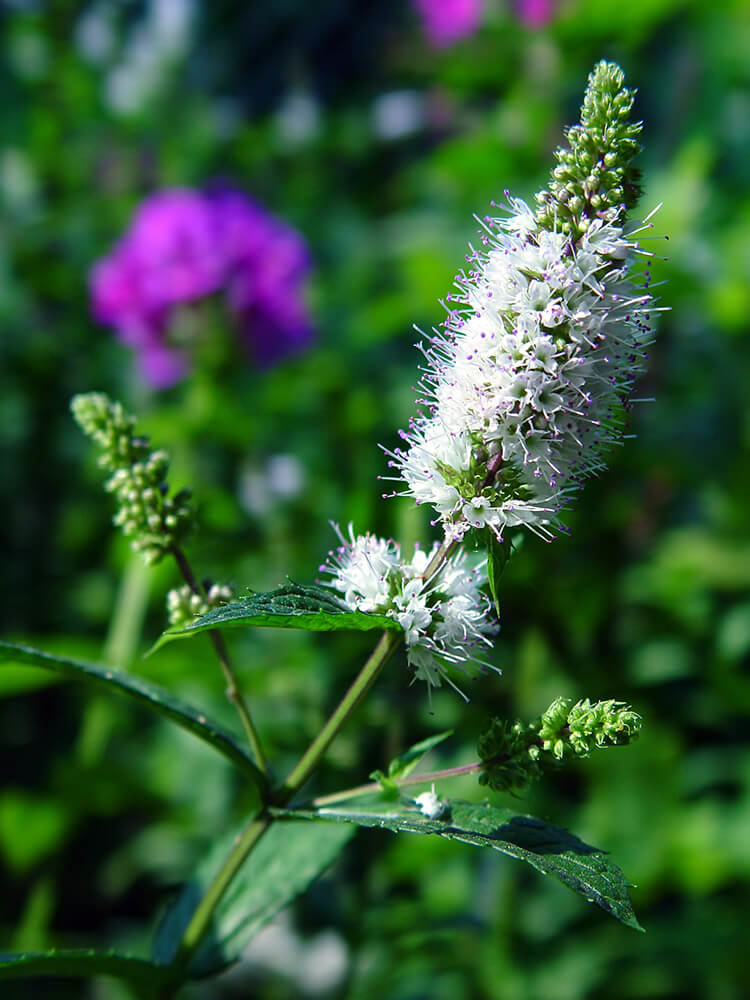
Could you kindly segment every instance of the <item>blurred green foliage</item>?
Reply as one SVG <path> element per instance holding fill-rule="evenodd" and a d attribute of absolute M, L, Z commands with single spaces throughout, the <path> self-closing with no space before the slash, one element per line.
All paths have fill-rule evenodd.
<path fill-rule="evenodd" d="M 412 411 L 418 356 L 412 325 L 431 328 L 481 214 L 506 187 L 527 199 L 543 184 L 564 125 L 575 120 L 586 75 L 600 57 L 621 62 L 644 122 L 643 211 L 662 202 L 652 272 L 667 305 L 639 394 L 656 400 L 633 408 L 629 440 L 569 515 L 570 535 L 548 545 L 528 539 L 503 573 L 497 662 L 505 671 L 475 684 L 467 707 L 449 690 L 428 701 L 395 661 L 360 714 L 331 749 L 320 792 L 357 783 L 411 743 L 451 726 L 456 735 L 433 755 L 436 768 L 469 761 L 488 715 L 534 717 L 556 696 L 627 700 L 646 720 L 640 743 L 584 761 L 532 788 L 517 805 L 608 849 L 634 883 L 633 902 L 647 935 L 634 935 L 558 886 L 502 859 L 435 840 L 362 831 L 334 868 L 221 983 L 186 990 L 186 997 L 443 999 L 740 1000 L 750 994 L 745 923 L 749 898 L 750 539 L 746 512 L 750 478 L 750 253 L 750 21 L 744 0 L 634 0 L 627 4 L 568 0 L 543 29 L 525 28 L 508 2 L 487 0 L 482 31 L 445 52 L 429 49 L 407 1 L 206 3 L 53 1 L 4 5 L 0 43 L 0 466 L 3 635 L 81 657 L 109 658 L 188 696 L 233 725 L 208 643 L 176 644 L 139 659 L 165 625 L 163 598 L 177 576 L 168 566 L 141 576 L 116 534 L 94 462 L 67 409 L 72 394 L 100 388 L 139 412 L 152 440 L 173 452 L 173 485 L 191 484 L 200 503 L 202 528 L 190 550 L 200 574 L 263 590 L 291 578 L 310 583 L 333 538 L 328 519 L 410 541 L 432 537 L 426 518 L 405 500 L 380 501 L 385 460 L 376 443 L 392 447 Z M 0 869 L 0 937 L 7 948 L 89 944 L 144 947 L 155 914 L 212 841 L 251 804 L 230 768 L 189 736 L 80 689 L 22 669 L 0 674 Z M 88 317 L 87 276 L 93 262 L 112 247 L 142 196 L 168 185 L 199 185 L 227 178 L 303 232 L 316 262 L 311 298 L 318 332 L 315 350 L 262 374 L 237 364 L 221 379 L 201 369 L 171 391 L 156 395 L 139 381 L 127 349 Z M 367 636 L 258 632 L 231 635 L 232 652 L 279 771 L 292 764 L 371 645 Z M 59 981 L 35 984 L 34 997 L 125 999 L 123 986 Z M 118 606 L 122 622 L 143 622 L 136 648 L 107 624 Z M 273 492 L 280 458 L 298 472 L 297 492 Z M 453 782 L 450 794 L 479 798 L 476 779 Z M 9 984 L 3 997 L 29 997 L 29 984 Z"/>

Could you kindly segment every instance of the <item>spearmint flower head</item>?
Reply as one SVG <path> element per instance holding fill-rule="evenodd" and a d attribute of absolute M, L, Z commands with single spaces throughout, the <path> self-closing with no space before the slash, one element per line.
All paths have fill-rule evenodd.
<path fill-rule="evenodd" d="M 526 526 L 548 540 L 559 527 L 558 516 L 585 479 L 603 468 L 605 451 L 621 436 L 625 407 L 635 379 L 643 368 L 650 336 L 648 283 L 634 272 L 633 263 L 641 251 L 636 237 L 643 227 L 625 225 L 623 205 L 615 211 L 603 194 L 602 211 L 592 217 L 580 214 L 564 228 L 507 194 L 502 216 L 482 219 L 481 249 L 470 251 L 467 270 L 456 276 L 456 291 L 447 298 L 448 317 L 423 350 L 428 363 L 420 385 L 422 410 L 403 437 L 408 447 L 387 453 L 407 488 L 402 494 L 433 507 L 449 538 L 461 540 L 470 530 L 490 529 L 500 541 L 507 527 Z M 630 149 L 630 139 L 621 137 L 623 108 L 630 109 L 627 100 L 595 101 L 589 92 L 589 118 L 598 122 L 612 113 L 613 128 L 602 127 L 603 142 L 614 136 L 616 150 Z M 618 74 L 598 68 L 592 76 L 611 84 Z"/>
<path fill-rule="evenodd" d="M 348 540 L 339 532 L 341 543 L 320 570 L 332 574 L 331 586 L 342 594 L 344 601 L 351 609 L 392 616 L 403 629 L 408 661 L 416 679 L 425 680 L 430 687 L 439 687 L 443 680 L 458 690 L 448 674 L 451 669 L 470 674 L 490 666 L 474 654 L 478 646 L 492 647 L 490 636 L 498 629 L 490 614 L 490 603 L 479 588 L 486 582 L 483 565 L 474 569 L 467 568 L 463 551 L 446 560 L 434 576 L 426 572 L 438 545 L 429 553 L 416 546 L 411 560 L 403 559 L 398 543 L 368 534 L 356 536 L 350 523 Z"/>

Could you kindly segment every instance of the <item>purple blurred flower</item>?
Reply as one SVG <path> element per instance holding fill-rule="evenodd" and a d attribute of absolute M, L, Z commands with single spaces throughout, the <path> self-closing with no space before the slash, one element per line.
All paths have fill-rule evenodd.
<path fill-rule="evenodd" d="M 421 17 L 423 29 L 431 45 L 436 48 L 444 48 L 473 33 L 478 29 L 482 12 L 482 0 L 414 0 L 414 5 Z"/>
<path fill-rule="evenodd" d="M 517 5 L 518 14 L 520 21 L 529 27 L 541 27 L 553 18 L 555 4 L 555 0 L 518 0 Z"/>
<path fill-rule="evenodd" d="M 156 387 L 167 387 L 183 377 L 189 365 L 185 353 L 169 343 L 169 329 L 176 309 L 222 292 L 244 340 L 258 364 L 270 364 L 310 343 L 311 323 L 303 299 L 303 287 L 310 265 L 308 250 L 298 233 L 238 190 L 204 193 L 187 189 L 172 189 L 153 194 L 139 206 L 129 229 L 110 254 L 96 263 L 91 274 L 92 313 L 99 322 L 114 326 L 120 338 L 138 352 L 143 376 Z"/>

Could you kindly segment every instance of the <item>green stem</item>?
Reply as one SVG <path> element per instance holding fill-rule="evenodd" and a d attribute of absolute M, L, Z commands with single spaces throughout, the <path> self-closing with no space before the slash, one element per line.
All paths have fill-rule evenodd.
<path fill-rule="evenodd" d="M 233 669 L 223 637 L 218 630 L 210 630 L 208 634 L 227 684 L 226 693 L 228 700 L 235 706 L 252 749 L 259 768 L 266 778 L 270 778 L 270 769 L 257 731 Z M 193 592 L 201 597 L 205 597 L 204 592 L 194 575 L 185 554 L 176 546 L 172 552 L 185 581 Z"/>
<path fill-rule="evenodd" d="M 140 556 L 135 555 L 130 557 L 121 579 L 113 615 L 103 651 L 104 662 L 123 670 L 129 669 L 134 659 L 147 607 L 151 582 L 151 572 L 144 564 Z"/>
<path fill-rule="evenodd" d="M 466 765 L 409 776 L 399 779 L 393 779 L 393 783 L 399 788 L 422 784 L 461 776 L 479 771 L 485 766 L 480 760 Z M 372 782 L 315 798 L 310 803 L 311 808 L 320 808 L 339 801 L 375 792 L 381 791 L 383 787 L 380 782 Z"/>
<path fill-rule="evenodd" d="M 403 637 L 400 632 L 385 631 L 352 684 L 330 717 L 285 781 L 277 790 L 273 798 L 273 805 L 286 806 L 312 774 L 335 737 L 373 685 Z M 256 844 L 274 821 L 274 817 L 265 809 L 250 822 L 197 907 L 185 931 L 172 966 L 178 975 L 185 970 L 209 927 L 214 912 L 227 888 Z M 457 543 L 444 541 L 427 566 L 424 577 L 427 582 L 432 579 L 455 548 Z M 192 587 L 195 582 L 183 553 L 175 549 L 175 556 L 188 584 Z"/>
<path fill-rule="evenodd" d="M 172 964 L 175 971 L 184 970 L 208 929 L 214 912 L 224 893 L 239 870 L 250 852 L 273 821 L 273 817 L 263 811 L 251 821 L 242 834 L 214 880 L 194 912 L 181 940 L 180 945 Z"/>
<path fill-rule="evenodd" d="M 133 662 L 141 635 L 143 623 L 147 607 L 152 575 L 139 556 L 133 556 L 128 561 L 119 584 L 109 628 L 102 653 L 102 659 L 106 664 L 127 671 Z M 99 695 L 91 699 L 86 708 L 80 729 L 76 750 L 80 761 L 87 767 L 92 766 L 101 759 L 116 722 L 117 712 L 110 698 Z"/>
<path fill-rule="evenodd" d="M 386 630 L 360 672 L 322 729 L 276 794 L 274 801 L 275 805 L 286 805 L 303 785 L 314 771 L 324 754 L 339 731 L 371 688 L 388 660 L 402 640 L 401 633 Z"/>
<path fill-rule="evenodd" d="M 277 805 L 286 805 L 316 767 L 331 742 L 375 681 L 378 675 L 401 640 L 400 633 L 385 632 L 355 680 L 330 718 L 276 795 Z M 185 931 L 172 965 L 177 975 L 185 970 L 209 927 L 214 912 L 226 890 L 249 854 L 275 819 L 266 810 L 252 820 L 238 841 L 196 909 Z"/>

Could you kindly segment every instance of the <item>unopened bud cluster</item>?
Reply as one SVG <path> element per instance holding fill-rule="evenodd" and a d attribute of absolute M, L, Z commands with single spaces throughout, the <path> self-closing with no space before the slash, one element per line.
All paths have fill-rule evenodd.
<path fill-rule="evenodd" d="M 113 522 L 121 527 L 124 534 L 132 538 L 131 547 L 143 555 L 147 565 L 154 565 L 167 553 L 179 547 L 193 526 L 194 516 L 189 490 L 184 489 L 170 497 L 168 481 L 169 456 L 165 450 L 152 450 L 148 437 L 135 435 L 135 418 L 126 412 L 119 402 L 113 402 L 104 393 L 90 393 L 74 396 L 71 406 L 74 417 L 86 435 L 93 439 L 102 451 L 98 461 L 100 466 L 110 471 L 111 475 L 105 484 L 105 489 L 115 495 L 119 506 Z"/>
<path fill-rule="evenodd" d="M 581 113 L 581 123 L 570 128 L 567 134 L 568 147 L 559 147 L 554 154 L 559 164 L 553 170 L 549 189 L 537 194 L 537 219 L 542 226 L 549 229 L 555 228 L 577 241 L 596 219 L 614 223 L 624 210 L 633 207 L 640 193 L 637 181 L 638 171 L 630 165 L 640 148 L 638 137 L 642 129 L 642 123 L 629 121 L 635 93 L 624 87 L 624 75 L 617 65 L 601 61 L 590 75 Z"/>
<path fill-rule="evenodd" d="M 573 704 L 572 699 L 557 698 L 537 721 L 528 724 L 518 721 L 512 724 L 495 718 L 479 739 L 478 751 L 483 767 L 479 782 L 499 791 L 518 790 L 542 775 L 544 770 L 571 757 L 587 757 L 593 749 L 628 744 L 637 738 L 642 724 L 641 718 L 630 706 L 612 699 L 593 703 L 586 699 Z"/>
<path fill-rule="evenodd" d="M 166 600 L 168 619 L 171 626 L 177 628 L 183 627 L 189 624 L 196 618 L 232 599 L 233 593 L 231 586 L 214 584 L 209 587 L 204 595 L 195 592 L 186 584 L 168 592 Z"/>

